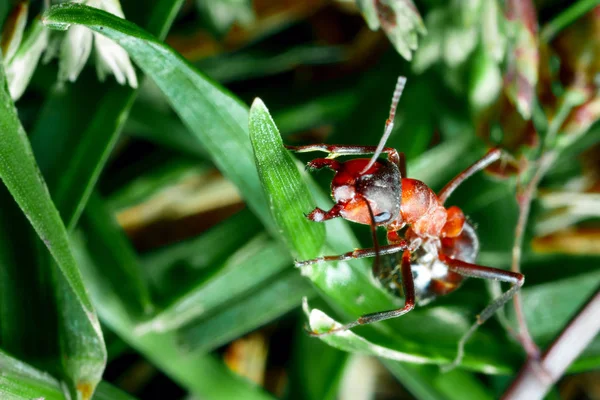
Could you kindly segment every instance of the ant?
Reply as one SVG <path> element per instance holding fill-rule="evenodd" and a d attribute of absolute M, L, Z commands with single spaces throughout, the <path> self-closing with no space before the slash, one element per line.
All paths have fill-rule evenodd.
<path fill-rule="evenodd" d="M 399 76 L 392 99 L 389 116 L 385 124 L 384 133 L 377 147 L 365 146 L 316 144 L 303 146 L 285 146 L 290 150 L 297 152 L 321 151 L 328 153 L 327 158 L 318 158 L 308 162 L 307 169 L 314 170 L 328 168 L 335 172 L 331 185 L 332 196 L 336 203 L 328 212 L 317 207 L 306 216 L 310 221 L 321 222 L 339 217 L 361 224 L 370 225 L 374 244 L 374 248 L 358 249 L 341 255 L 323 256 L 311 260 L 295 261 L 296 266 L 300 267 L 324 261 L 338 261 L 369 257 L 374 257 L 373 276 L 391 289 L 404 294 L 405 304 L 402 308 L 363 315 L 356 320 L 321 333 L 309 332 L 313 336 L 321 336 L 351 329 L 358 326 L 398 317 L 411 311 L 416 303 L 423 304 L 439 296 L 448 294 L 456 290 L 467 277 L 508 282 L 512 286 L 491 303 L 477 316 L 477 320 L 459 341 L 457 356 L 450 368 L 457 366 L 463 357 L 465 344 L 474 331 L 515 295 L 525 281 L 522 274 L 475 264 L 479 248 L 479 242 L 474 228 L 466 219 L 461 209 L 457 206 L 445 207 L 445 202 L 455 189 L 470 176 L 502 158 L 503 152 L 498 148 L 492 149 L 479 160 L 455 177 L 437 194 L 424 183 L 415 179 L 407 178 L 404 154 L 384 145 L 392 130 L 396 109 L 407 79 Z M 380 256 L 398 255 L 402 252 L 401 259 L 390 266 L 381 267 Z M 388 245 L 379 246 L 376 234 L 376 227 L 384 227 L 387 231 Z M 357 158 L 342 162 L 335 160 L 336 156 L 374 154 L 371 158 Z M 383 153 L 387 154 L 387 160 L 378 158 Z"/>

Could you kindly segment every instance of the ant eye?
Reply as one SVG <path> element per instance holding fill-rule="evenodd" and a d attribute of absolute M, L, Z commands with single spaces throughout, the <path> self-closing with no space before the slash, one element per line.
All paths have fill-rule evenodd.
<path fill-rule="evenodd" d="M 379 223 L 384 222 L 390 219 L 391 216 L 389 212 L 382 212 L 382 213 L 375 215 L 375 219 L 374 217 L 375 223 Z"/>

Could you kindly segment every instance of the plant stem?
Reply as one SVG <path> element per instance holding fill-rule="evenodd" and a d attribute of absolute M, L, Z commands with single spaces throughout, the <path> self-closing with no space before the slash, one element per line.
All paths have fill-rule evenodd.
<path fill-rule="evenodd" d="M 578 314 L 574 317 L 544 354 L 539 363 L 548 376 L 548 380 L 540 379 L 539 374 L 536 370 L 538 361 L 530 359 L 523 367 L 515 380 L 503 396 L 503 400 L 512 400 L 525 399 L 529 400 L 542 399 L 552 386 L 564 373 L 568 367 L 595 337 L 600 330 L 600 287 Z"/>
<path fill-rule="evenodd" d="M 538 186 L 541 180 L 556 158 L 556 153 L 552 152 L 547 152 L 539 158 L 537 170 L 521 195 L 518 195 L 519 212 L 519 216 L 515 232 L 515 239 L 512 250 L 512 258 L 511 271 L 520 273 L 520 265 L 525 227 L 528 220 L 532 201 Z M 518 339 L 523 346 L 529 357 L 536 360 L 539 359 L 540 353 L 538 346 L 534 342 L 528 329 L 523 311 L 521 297 L 518 291 L 514 297 L 514 302 L 516 317 L 518 325 Z"/>
<path fill-rule="evenodd" d="M 551 41 L 557 33 L 572 23 L 581 16 L 596 6 L 600 4 L 600 0 L 580 0 L 567 9 L 545 25 L 542 29 L 540 35 L 541 40 L 547 43 Z"/>

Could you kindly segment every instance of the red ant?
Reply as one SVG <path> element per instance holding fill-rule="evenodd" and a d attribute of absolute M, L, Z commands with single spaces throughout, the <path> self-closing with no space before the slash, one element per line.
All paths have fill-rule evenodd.
<path fill-rule="evenodd" d="M 296 152 L 324 151 L 329 157 L 313 159 L 306 166 L 312 170 L 328 168 L 336 172 L 331 184 L 335 205 L 328 211 L 316 208 L 306 216 L 309 220 L 320 222 L 339 217 L 362 224 L 370 225 L 374 242 L 374 248 L 359 249 L 340 255 L 319 257 L 315 259 L 295 262 L 300 267 L 323 261 L 336 261 L 369 257 L 375 257 L 372 274 L 383 283 L 390 284 L 393 289 L 404 292 L 405 306 L 399 309 L 378 312 L 361 316 L 357 320 L 322 333 L 310 332 L 314 336 L 321 336 L 400 316 L 412 310 L 416 302 L 423 303 L 456 290 L 465 278 L 472 277 L 511 283 L 511 287 L 484 309 L 477 317 L 477 321 L 460 340 L 458 354 L 452 366 L 458 365 L 463 355 L 465 343 L 475 330 L 511 299 L 525 282 L 522 274 L 474 264 L 479 248 L 479 242 L 474 228 L 466 219 L 461 209 L 455 205 L 445 209 L 444 203 L 455 189 L 468 178 L 501 158 L 502 152 L 497 148 L 491 150 L 484 156 L 453 179 L 436 195 L 426 184 L 418 180 L 407 178 L 404 154 L 384 145 L 392 130 L 395 112 L 406 81 L 405 77 L 399 77 L 393 96 L 389 116 L 386 122 L 383 136 L 378 146 L 362 146 L 315 144 L 304 146 L 285 146 Z M 382 270 L 379 259 L 381 255 L 388 255 L 402 252 L 401 262 Z M 378 225 L 387 229 L 388 245 L 379 247 L 375 231 Z M 334 160 L 339 155 L 372 154 L 370 159 L 362 158 L 341 162 Z M 387 160 L 378 158 L 382 152 L 387 154 Z M 399 232 L 406 227 L 404 235 Z"/>

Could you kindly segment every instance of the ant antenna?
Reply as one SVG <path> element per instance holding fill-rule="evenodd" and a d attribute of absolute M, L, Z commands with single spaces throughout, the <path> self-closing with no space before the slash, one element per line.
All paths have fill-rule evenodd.
<path fill-rule="evenodd" d="M 393 95 L 388 118 L 385 125 L 384 133 L 377 147 L 375 152 L 367 165 L 362 172 L 363 173 L 366 171 L 374 164 L 381 153 L 392 131 L 394 124 L 394 120 L 397 106 L 400 98 L 404 89 L 407 79 L 406 77 L 400 76 L 398 78 L 396 86 Z"/>

